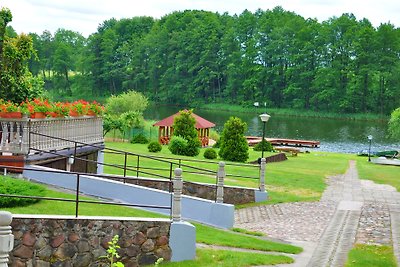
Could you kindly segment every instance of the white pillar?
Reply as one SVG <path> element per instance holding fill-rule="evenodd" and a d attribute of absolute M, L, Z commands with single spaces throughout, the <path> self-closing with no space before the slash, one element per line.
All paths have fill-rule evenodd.
<path fill-rule="evenodd" d="M 9 212 L 4 211 L 0 211 L 0 267 L 7 267 L 9 252 L 12 251 L 14 244 L 14 237 L 12 234 L 11 227 L 10 225 L 12 221 L 12 214 Z"/>
<path fill-rule="evenodd" d="M 223 203 L 224 187 L 225 169 L 224 170 L 225 163 L 221 161 L 219 164 L 217 175 L 217 191 L 216 202 L 219 203 Z"/>
<path fill-rule="evenodd" d="M 181 221 L 181 206 L 182 192 L 183 186 L 182 173 L 182 169 L 178 168 L 177 167 L 174 171 L 174 175 L 175 175 L 173 182 L 173 195 L 172 214 L 172 218 L 173 222 L 177 222 Z"/>
<path fill-rule="evenodd" d="M 264 192 L 265 190 L 265 181 L 266 165 L 266 160 L 265 158 L 261 158 L 260 173 L 260 180 L 259 187 L 260 191 Z"/>

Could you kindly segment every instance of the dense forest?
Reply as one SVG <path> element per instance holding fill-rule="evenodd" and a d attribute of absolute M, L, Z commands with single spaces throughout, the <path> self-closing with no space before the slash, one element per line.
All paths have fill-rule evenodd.
<path fill-rule="evenodd" d="M 370 113 L 388 114 L 400 105 L 400 29 L 388 23 L 375 27 L 366 19 L 358 20 L 350 13 L 321 22 L 313 19 L 307 19 L 276 6 L 273 10 L 259 10 L 254 13 L 246 11 L 239 15 L 222 14 L 197 10 L 171 13 L 159 19 L 148 17 L 137 17 L 119 20 L 110 19 L 99 25 L 98 30 L 87 38 L 78 33 L 61 28 L 52 35 L 48 30 L 40 34 L 30 34 L 38 54 L 30 60 L 30 71 L 45 80 L 45 88 L 53 95 L 62 96 L 105 96 L 131 90 L 142 92 L 153 101 L 195 106 L 203 103 L 218 102 L 246 105 L 252 105 L 255 101 L 266 102 L 269 107 L 281 107 L 345 113 Z"/>

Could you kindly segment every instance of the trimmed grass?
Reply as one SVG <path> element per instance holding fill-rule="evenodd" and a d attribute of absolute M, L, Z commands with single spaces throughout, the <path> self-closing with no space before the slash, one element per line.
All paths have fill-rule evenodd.
<path fill-rule="evenodd" d="M 313 152 L 308 154 L 300 154 L 296 157 L 289 156 L 287 161 L 275 163 L 267 164 L 266 183 L 267 190 L 270 196 L 270 200 L 264 203 L 269 204 L 289 202 L 308 201 L 315 201 L 319 200 L 326 186 L 325 179 L 328 175 L 343 174 L 348 166 L 348 161 L 354 158 L 354 155 L 323 152 Z M 225 184 L 230 185 L 258 188 L 259 169 L 256 167 L 247 167 L 226 165 L 225 169 L 227 174 L 232 174 L 253 177 L 255 178 L 240 178 L 229 176 L 225 179 Z M 168 150 L 167 146 L 163 146 L 163 150 L 159 153 L 149 153 L 147 150 L 147 145 L 125 143 L 107 142 L 106 147 L 127 151 L 138 154 L 169 157 L 177 159 L 182 158 L 204 160 L 203 156 L 204 148 L 197 157 L 191 158 L 172 155 Z M 169 178 L 170 172 L 170 164 L 158 161 L 140 158 L 140 167 L 151 168 L 161 168 L 165 171 L 153 170 L 146 170 Z M 186 166 L 183 166 L 183 179 L 189 181 L 208 183 L 215 184 L 215 175 L 201 174 L 191 174 L 190 171 L 197 171 Z M 191 162 L 181 162 L 184 164 L 216 171 L 220 158 L 213 163 Z M 124 164 L 124 155 L 109 154 L 105 154 L 105 162 L 111 164 Z M 122 175 L 124 170 L 106 166 L 104 169 L 106 173 Z M 261 153 L 249 149 L 250 156 L 249 162 L 257 160 Z M 137 166 L 137 156 L 128 156 L 128 164 L 134 168 Z M 136 171 L 128 171 L 128 175 L 136 176 Z M 179 167 L 176 159 L 173 168 Z M 267 157 L 274 153 L 266 153 Z M 139 174 L 142 177 L 147 175 Z"/>
<path fill-rule="evenodd" d="M 244 252 L 221 250 L 203 249 L 196 249 L 196 260 L 191 260 L 180 262 L 170 262 L 162 263 L 161 266 L 188 267 L 208 267 L 212 266 L 219 267 L 242 267 L 264 265 L 273 265 L 287 263 L 292 263 L 295 261 L 291 258 L 286 256 L 270 255 L 261 254 Z"/>
<path fill-rule="evenodd" d="M 222 246 L 226 246 L 240 248 L 245 248 L 264 251 L 275 251 L 288 253 L 295 254 L 302 252 L 302 248 L 286 244 L 274 242 L 247 235 L 235 233 L 231 231 L 227 231 L 213 228 L 212 234 L 209 230 L 210 227 L 205 226 L 201 224 L 195 223 L 194 224 L 196 227 L 196 241 L 200 243 L 210 244 Z"/>
<path fill-rule="evenodd" d="M 226 231 L 199 224 L 195 224 L 196 228 L 196 241 L 201 243 L 234 247 L 267 251 L 277 251 L 291 253 L 299 253 L 302 248 L 261 239 L 227 230 Z M 142 210 L 119 206 L 109 205 L 89 204 L 79 203 L 79 215 L 95 216 L 134 217 L 166 218 L 166 216 Z M 37 214 L 60 215 L 75 215 L 75 204 L 61 201 L 49 201 L 43 200 L 39 202 L 25 207 L 6 208 L 2 209 L 15 214 Z M 53 197 L 71 199 L 75 199 L 75 195 L 67 193 L 55 191 L 50 189 L 45 189 L 45 197 Z M 80 199 L 93 200 L 95 198 L 82 197 Z"/>
<path fill-rule="evenodd" d="M 395 267 L 397 266 L 395 257 L 394 256 L 392 247 L 388 246 L 363 245 L 359 244 L 358 243 L 349 253 L 349 257 L 345 267 L 364 267 L 368 266 L 381 267 Z"/>
<path fill-rule="evenodd" d="M 371 180 L 377 183 L 382 184 L 386 184 L 391 185 L 397 189 L 397 191 L 400 191 L 400 178 L 399 180 L 400 166 L 381 165 L 368 162 L 368 158 L 364 157 L 357 157 L 357 167 L 359 174 L 360 179 L 364 179 Z"/>

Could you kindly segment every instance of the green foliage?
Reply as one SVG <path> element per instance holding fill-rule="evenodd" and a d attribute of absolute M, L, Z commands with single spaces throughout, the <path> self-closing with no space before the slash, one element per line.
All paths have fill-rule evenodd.
<path fill-rule="evenodd" d="M 21 195 L 28 196 L 40 196 L 38 197 L 44 196 L 45 192 L 45 188 L 41 185 L 28 182 L 28 181 L 12 178 L 7 177 L 3 176 L 5 177 L 0 177 L 0 193 L 3 194 Z M 0 197 L 0 208 L 11 207 L 20 207 L 30 205 L 38 202 L 41 200 L 24 198 L 4 197 Z"/>
<path fill-rule="evenodd" d="M 391 117 L 388 123 L 388 128 L 390 136 L 394 138 L 400 139 L 400 107 L 396 109 L 391 113 Z"/>
<path fill-rule="evenodd" d="M 231 161 L 244 162 L 249 158 L 249 154 L 248 149 L 249 149 L 247 141 L 244 135 L 247 129 L 247 124 L 239 118 L 235 117 L 231 117 L 224 125 L 223 131 L 221 135 L 221 143 L 219 153 L 219 155 L 222 159 Z"/>
<path fill-rule="evenodd" d="M 31 99 L 39 96 L 42 92 L 43 83 L 39 77 L 34 78 L 28 68 L 27 60 L 34 56 L 35 52 L 32 40 L 30 36 L 23 34 L 14 37 L 10 37 L 6 35 L 7 24 L 12 21 L 12 15 L 9 9 L 3 7 L 0 11 L 0 99 L 9 100 L 16 103 L 20 103 L 26 99 Z"/>
<path fill-rule="evenodd" d="M 109 246 L 107 250 L 107 254 L 106 256 L 102 256 L 101 258 L 105 258 L 109 262 L 109 266 L 112 267 L 124 267 L 124 264 L 118 261 L 117 260 L 121 257 L 118 253 L 117 249 L 121 248 L 120 247 L 118 244 L 119 235 L 115 235 L 109 243 L 108 241 Z"/>
<path fill-rule="evenodd" d="M 183 147 L 184 151 L 181 152 L 180 149 L 176 150 L 174 148 L 170 149 L 172 153 L 175 154 L 173 151 L 178 151 L 183 154 L 178 154 L 180 155 L 193 156 L 197 156 L 199 153 L 199 148 L 201 144 L 198 138 L 198 134 L 195 125 L 196 122 L 194 117 L 192 115 L 192 110 L 182 110 L 179 115 L 174 118 L 173 128 L 174 130 L 174 136 L 181 137 L 188 142 L 184 145 L 181 141 L 179 147 Z"/>
<path fill-rule="evenodd" d="M 134 91 L 128 91 L 116 96 L 114 94 L 106 100 L 106 112 L 113 115 L 121 115 L 127 112 L 132 112 L 137 115 L 142 114 L 145 109 L 146 109 L 148 104 L 148 100 L 142 93 Z"/>
<path fill-rule="evenodd" d="M 136 135 L 131 139 L 131 143 L 135 143 L 146 144 L 150 141 L 141 133 L 140 133 Z"/>
<path fill-rule="evenodd" d="M 154 142 L 149 143 L 148 147 L 148 151 L 151 152 L 160 152 L 162 149 L 161 143 L 160 145 L 157 141 L 152 141 Z"/>
<path fill-rule="evenodd" d="M 172 154 L 177 155 L 186 155 L 186 149 L 188 145 L 188 141 L 182 137 L 178 136 L 173 136 L 170 141 L 168 147 Z"/>
<path fill-rule="evenodd" d="M 207 148 L 204 152 L 203 156 L 205 157 L 203 158 L 210 159 L 215 159 L 217 158 L 217 154 L 216 150 L 215 150 L 212 148 Z"/>
<path fill-rule="evenodd" d="M 264 151 L 273 152 L 274 150 L 272 144 L 266 140 L 262 140 L 262 141 L 255 145 L 253 149 L 255 151 Z"/>
<path fill-rule="evenodd" d="M 186 140 L 197 139 L 198 137 L 197 131 L 195 127 L 196 120 L 195 119 L 192 115 L 193 111 L 191 110 L 182 110 L 178 113 L 180 114 L 174 118 L 173 128 L 174 130 L 174 135 L 179 136 L 180 136 L 186 139 Z"/>

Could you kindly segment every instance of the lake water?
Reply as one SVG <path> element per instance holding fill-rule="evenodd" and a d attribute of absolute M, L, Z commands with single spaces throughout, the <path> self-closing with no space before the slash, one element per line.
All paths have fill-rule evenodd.
<path fill-rule="evenodd" d="M 272 115 L 266 125 L 266 137 L 286 138 L 291 139 L 316 140 L 321 142 L 320 148 L 317 150 L 326 151 L 348 153 L 354 153 L 364 149 L 368 149 L 368 135 L 373 135 L 372 146 L 372 151 L 392 150 L 400 150 L 400 141 L 387 138 L 387 122 L 342 120 L 321 118 L 311 118 L 284 116 Z M 262 123 L 258 115 L 254 113 L 237 113 L 222 111 L 214 111 L 197 109 L 193 111 L 198 115 L 216 124 L 215 128 L 218 132 L 222 131 L 224 123 L 232 116 L 240 117 L 248 126 L 248 131 L 245 135 L 262 136 Z M 173 114 L 179 111 L 182 108 L 167 106 L 158 106 L 156 107 L 149 107 L 144 114 L 145 119 L 160 120 Z"/>

